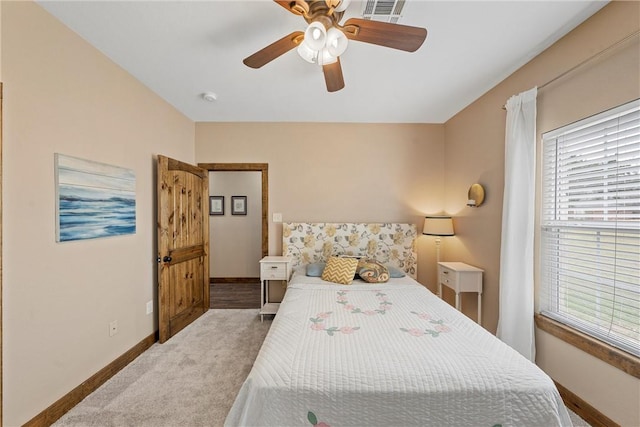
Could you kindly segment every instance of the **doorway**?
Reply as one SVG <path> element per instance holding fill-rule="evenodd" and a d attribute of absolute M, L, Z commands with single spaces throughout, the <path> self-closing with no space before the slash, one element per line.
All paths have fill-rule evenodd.
<path fill-rule="evenodd" d="M 260 301 L 258 260 L 268 254 L 268 164 L 262 163 L 199 163 L 199 167 L 208 171 L 210 176 L 218 177 L 222 187 L 216 186 L 214 180 L 210 178 L 211 189 L 210 196 L 215 196 L 214 205 L 210 223 L 211 227 L 210 249 L 211 259 L 211 272 L 210 276 L 211 308 L 258 308 Z M 243 182 L 250 186 L 254 185 L 259 188 L 240 192 L 244 194 L 232 194 L 228 191 L 219 191 L 224 187 L 224 182 L 229 180 Z M 233 267 L 233 248 L 249 253 L 250 261 L 244 261 L 245 266 L 238 264 Z M 244 230 L 256 228 L 260 239 L 257 249 L 246 248 L 247 232 L 255 235 L 256 231 Z M 222 248 L 213 246 L 217 243 L 216 234 L 222 239 L 227 241 Z M 233 245 L 228 243 L 228 239 L 234 234 L 234 228 L 238 238 Z M 233 209 L 238 207 L 246 209 L 246 216 Z M 214 174 L 218 172 L 233 172 L 234 174 Z M 234 206 L 239 201 L 239 206 Z M 227 188 L 235 188 L 231 185 Z M 253 219 L 248 217 L 254 215 Z"/>

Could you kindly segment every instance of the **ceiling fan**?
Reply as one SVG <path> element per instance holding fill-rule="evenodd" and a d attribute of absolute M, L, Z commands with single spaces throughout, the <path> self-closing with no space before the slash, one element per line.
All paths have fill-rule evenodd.
<path fill-rule="evenodd" d="M 358 41 L 410 52 L 416 51 L 426 39 L 427 30 L 423 28 L 355 18 L 348 19 L 342 26 L 340 21 L 351 0 L 273 0 L 278 4 L 292 13 L 303 17 L 308 24 L 306 31 L 296 31 L 265 47 L 243 60 L 244 64 L 252 68 L 259 68 L 296 47 L 300 56 L 307 61 L 322 66 L 328 92 L 334 92 L 344 88 L 344 81 L 339 57 L 346 49 L 349 40 Z"/>

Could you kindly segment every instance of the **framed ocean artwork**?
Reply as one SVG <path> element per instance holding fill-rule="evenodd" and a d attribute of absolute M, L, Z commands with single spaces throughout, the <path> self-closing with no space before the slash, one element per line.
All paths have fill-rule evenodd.
<path fill-rule="evenodd" d="M 133 170 L 120 167 L 77 158 L 55 153 L 56 203 L 56 241 L 61 242 L 132 234 L 136 233 L 136 185 L 135 174 Z"/>

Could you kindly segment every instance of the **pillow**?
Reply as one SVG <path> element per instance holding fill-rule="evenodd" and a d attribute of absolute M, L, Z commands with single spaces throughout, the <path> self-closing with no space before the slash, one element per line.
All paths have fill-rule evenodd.
<path fill-rule="evenodd" d="M 355 259 L 359 261 L 365 258 L 365 256 L 363 255 L 353 255 L 343 254 L 339 254 L 338 257 L 343 258 L 351 258 Z M 358 274 L 358 269 L 356 269 L 356 271 L 354 275 L 354 280 L 360 279 L 359 275 Z"/>
<path fill-rule="evenodd" d="M 358 265 L 358 260 L 354 258 L 348 258 L 330 257 L 321 275 L 322 280 L 346 285 L 351 284 L 355 275 Z"/>
<path fill-rule="evenodd" d="M 388 271 L 391 278 L 401 278 L 406 276 L 406 273 L 402 270 L 396 267 L 392 266 L 387 266 Z"/>
<path fill-rule="evenodd" d="M 358 266 L 358 274 L 361 279 L 369 283 L 383 283 L 389 281 L 389 272 L 387 268 L 383 265 L 373 260 L 363 260 L 365 259 L 359 261 Z"/>
<path fill-rule="evenodd" d="M 313 263 L 307 264 L 306 269 L 306 276 L 313 277 L 321 277 L 324 269 L 325 269 L 326 263 L 322 262 L 317 262 L 319 263 Z"/>

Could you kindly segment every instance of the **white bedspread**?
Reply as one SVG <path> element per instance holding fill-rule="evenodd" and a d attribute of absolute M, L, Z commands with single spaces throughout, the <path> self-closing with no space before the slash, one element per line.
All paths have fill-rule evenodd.
<path fill-rule="evenodd" d="M 251 372 L 241 389 L 225 422 L 226 426 L 407 426 L 572 426 L 569 416 L 551 379 L 533 364 L 410 278 L 394 279 L 389 284 L 367 284 L 357 281 L 346 287 L 295 274 Z"/>

